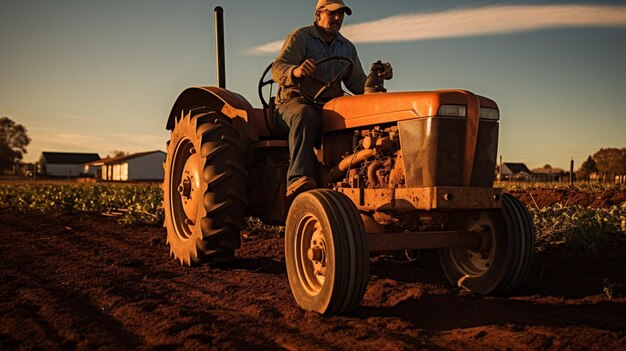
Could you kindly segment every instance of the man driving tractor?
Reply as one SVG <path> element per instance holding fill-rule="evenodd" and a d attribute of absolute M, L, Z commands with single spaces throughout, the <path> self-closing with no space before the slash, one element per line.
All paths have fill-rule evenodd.
<path fill-rule="evenodd" d="M 313 147 L 318 144 L 320 136 L 322 104 L 313 102 L 303 97 L 300 86 L 307 77 L 318 77 L 319 81 L 330 82 L 332 78 L 341 73 L 346 63 L 339 60 L 329 61 L 321 67 L 316 63 L 325 58 L 341 56 L 351 59 L 353 64 L 352 71 L 348 70 L 323 93 L 324 102 L 342 95 L 341 82 L 354 94 L 362 94 L 367 77 L 363 70 L 354 44 L 340 34 L 344 16 L 352 14 L 352 10 L 341 0 L 318 0 L 315 11 L 315 20 L 312 25 L 298 28 L 288 35 L 279 54 L 272 67 L 272 78 L 280 86 L 276 99 L 278 124 L 288 130 L 290 163 L 287 174 L 287 196 L 293 197 L 299 193 L 316 188 L 315 171 L 316 158 Z M 384 79 L 392 79 L 393 73 L 390 63 L 383 63 L 378 77 Z"/>
<path fill-rule="evenodd" d="M 257 86 L 263 109 L 254 108 L 241 94 L 227 90 L 221 76 L 218 86 L 190 87 L 180 93 L 165 124 L 170 133 L 163 185 L 164 224 L 171 255 L 182 264 L 231 262 L 241 244 L 241 233 L 246 217 L 258 217 L 263 224 L 284 225 L 285 267 L 294 299 L 303 309 L 324 314 L 346 314 L 360 305 L 368 284 L 371 253 L 429 249 L 438 250 L 442 268 L 449 282 L 483 295 L 510 295 L 525 281 L 533 262 L 535 236 L 532 218 L 522 201 L 494 187 L 500 113 L 497 102 L 463 89 L 378 93 L 385 91 L 383 79 L 392 77 L 391 65 L 376 61 L 366 77 L 353 44 L 339 33 L 345 15 L 353 12 L 342 0 L 318 0 L 313 24 L 291 32 L 273 66 L 265 69 Z M 224 74 L 222 7 L 215 7 L 218 77 Z M 274 83 L 280 85 L 276 98 L 267 101 L 262 95 L 263 86 Z M 287 185 L 287 198 L 275 192 Z M 271 67 L 273 80 L 264 79 Z M 282 138 L 289 131 L 289 144 Z M 346 91 L 364 95 L 346 96 Z"/>

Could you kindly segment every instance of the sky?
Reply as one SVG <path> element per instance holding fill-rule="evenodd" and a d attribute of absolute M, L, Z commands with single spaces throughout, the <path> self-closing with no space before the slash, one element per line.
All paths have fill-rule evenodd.
<path fill-rule="evenodd" d="M 25 126 L 31 139 L 24 161 L 35 162 L 43 151 L 96 152 L 103 157 L 115 150 L 134 152 L 164 149 L 170 133 L 164 128 L 171 108 L 179 94 L 189 86 L 216 85 L 213 8 L 219 4 L 224 8 L 226 45 L 226 87 L 244 96 L 254 107 L 261 107 L 256 88 L 263 69 L 275 58 L 284 38 L 295 28 L 312 24 L 316 0 L 211 1 L 119 0 L 0 0 L 0 113 Z M 501 112 L 498 153 L 505 162 L 522 162 L 532 169 L 549 165 L 567 169 L 572 158 L 576 167 L 601 148 L 626 146 L 626 1 L 499 1 L 346 0 L 354 15 L 345 17 L 342 33 L 355 44 L 364 67 L 377 60 L 389 61 L 394 69 L 394 78 L 384 84 L 388 91 L 419 91 L 455 88 L 466 89 L 497 101 Z"/>

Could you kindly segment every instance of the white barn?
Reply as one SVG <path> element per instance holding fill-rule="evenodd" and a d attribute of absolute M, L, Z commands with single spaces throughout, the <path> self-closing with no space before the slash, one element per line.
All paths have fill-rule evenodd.
<path fill-rule="evenodd" d="M 166 159 L 166 153 L 162 151 L 152 151 L 136 153 L 131 155 L 117 157 L 109 159 L 103 162 L 102 169 L 102 179 L 112 181 L 128 181 L 151 180 L 164 180 L 164 173 L 163 164 Z"/>
<path fill-rule="evenodd" d="M 85 174 L 84 164 L 101 159 L 97 153 L 77 153 L 55 152 L 42 152 L 39 161 L 39 173 L 43 175 L 59 177 L 77 177 Z"/>

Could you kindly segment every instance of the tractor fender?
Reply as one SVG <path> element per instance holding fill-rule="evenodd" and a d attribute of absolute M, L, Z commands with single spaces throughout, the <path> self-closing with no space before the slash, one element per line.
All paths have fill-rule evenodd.
<path fill-rule="evenodd" d="M 254 108 L 245 98 L 238 94 L 228 90 L 214 86 L 189 87 L 181 93 L 172 107 L 166 126 L 166 130 L 173 130 L 178 120 L 186 113 L 196 108 L 203 107 L 207 107 L 214 111 L 220 112 L 233 120 L 233 126 L 240 130 L 242 135 L 253 141 L 258 141 L 258 130 L 255 125 L 254 113 Z"/>

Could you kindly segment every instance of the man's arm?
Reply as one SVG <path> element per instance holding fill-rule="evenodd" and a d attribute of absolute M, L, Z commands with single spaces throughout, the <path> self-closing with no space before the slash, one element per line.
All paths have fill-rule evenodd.
<path fill-rule="evenodd" d="M 302 37 L 302 35 L 297 29 L 286 38 L 280 53 L 274 62 L 272 68 L 272 79 L 278 84 L 284 86 L 291 86 L 298 83 L 298 78 L 305 77 L 308 72 L 309 76 L 315 68 L 314 61 L 303 67 L 308 60 L 305 62 L 306 42 Z"/>

